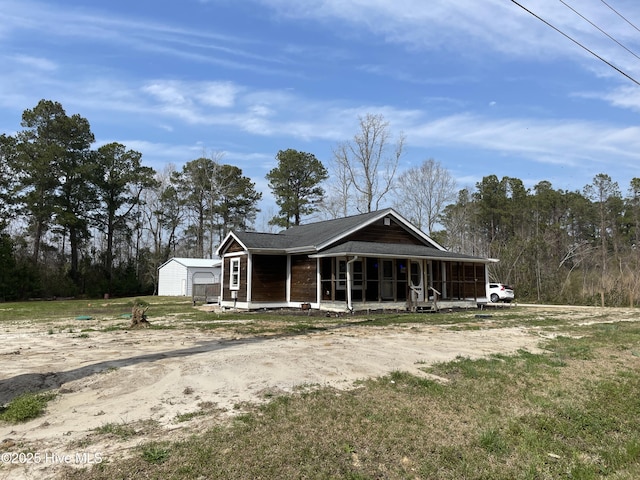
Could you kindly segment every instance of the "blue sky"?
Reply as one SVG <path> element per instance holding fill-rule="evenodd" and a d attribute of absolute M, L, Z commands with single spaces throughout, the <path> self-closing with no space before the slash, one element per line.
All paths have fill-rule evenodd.
<path fill-rule="evenodd" d="M 90 121 L 98 146 L 115 140 L 143 153 L 143 163 L 160 171 L 171 162 L 178 168 L 190 160 L 219 151 L 223 162 L 239 166 L 270 202 L 265 175 L 274 165 L 277 151 L 291 148 L 312 153 L 327 166 L 336 143 L 348 140 L 358 131 L 358 115 L 383 114 L 393 134 L 405 133 L 407 144 L 400 169 L 406 169 L 432 157 L 453 173 L 461 187 L 472 187 L 486 175 L 520 177 L 528 188 L 545 179 L 556 188 L 580 190 L 599 173 L 608 173 L 626 193 L 631 178 L 640 176 L 640 87 L 507 0 L 208 0 L 156 1 L 0 0 L 0 132 L 11 134 L 20 128 L 20 114 L 43 98 L 60 102 L 69 114 L 79 113 Z M 564 0 L 630 50 L 630 54 L 557 0 L 522 1 L 524 5 L 635 78 L 640 79 L 640 4 L 634 0 Z M 612 11 L 607 4 L 623 15 L 631 24 Z"/>

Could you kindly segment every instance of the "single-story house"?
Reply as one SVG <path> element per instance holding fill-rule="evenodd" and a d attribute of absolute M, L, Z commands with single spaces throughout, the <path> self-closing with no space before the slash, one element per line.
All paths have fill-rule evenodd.
<path fill-rule="evenodd" d="M 163 296 L 194 296 L 197 292 L 199 285 L 220 285 L 222 260 L 218 259 L 184 258 L 174 257 L 167 261 L 158 268 L 158 295 Z M 216 297 L 219 293 L 219 287 L 217 287 Z"/>
<path fill-rule="evenodd" d="M 279 233 L 264 233 L 244 231 L 231 231 L 216 250 L 222 261 L 222 289 L 220 303 L 223 307 L 247 309 L 297 307 L 334 311 L 397 308 L 418 308 L 428 306 L 471 306 L 486 301 L 488 278 L 487 265 L 496 260 L 449 252 L 391 208 L 369 213 L 291 227 Z"/>

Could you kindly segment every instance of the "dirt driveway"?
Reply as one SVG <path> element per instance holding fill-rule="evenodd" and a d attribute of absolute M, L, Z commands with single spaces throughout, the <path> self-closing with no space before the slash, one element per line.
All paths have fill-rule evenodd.
<path fill-rule="evenodd" d="M 60 393 L 49 405 L 45 415 L 27 423 L 16 425 L 0 424 L 0 453 L 23 451 L 42 453 L 40 461 L 24 465 L 25 458 L 0 465 L 0 478 L 54 478 L 65 455 L 75 464 L 77 454 L 105 460 L 118 458 L 150 438 L 177 438 L 242 410 L 242 402 L 260 402 L 276 394 L 317 386 L 330 386 L 342 389 L 353 388 L 356 380 L 384 375 L 396 369 L 424 375 L 418 368 L 434 362 L 451 360 L 460 355 L 473 358 L 499 352 L 513 352 L 519 349 L 535 351 L 540 338 L 540 331 L 521 327 L 466 330 L 420 324 L 385 327 L 351 325 L 300 335 L 273 337 L 236 338 L 230 331 L 160 330 L 92 332 L 80 334 L 80 329 L 93 326 L 90 320 L 73 332 L 58 333 L 56 324 L 18 323 L 0 326 L 0 405 L 23 392 L 56 389 Z M 136 435 L 126 439 L 96 434 L 94 429 L 110 425 L 123 425 L 144 430 L 150 419 L 154 426 L 150 434 Z M 177 421 L 177 416 L 199 411 L 205 404 L 215 413 L 209 416 L 195 416 L 191 421 Z M 475 311 L 468 315 L 473 322 Z"/>

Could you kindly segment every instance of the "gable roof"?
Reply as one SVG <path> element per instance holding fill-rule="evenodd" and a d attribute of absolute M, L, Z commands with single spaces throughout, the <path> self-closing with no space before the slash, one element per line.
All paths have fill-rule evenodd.
<path fill-rule="evenodd" d="M 277 234 L 241 231 L 229 233 L 216 252 L 220 254 L 231 239 L 235 239 L 247 250 L 259 250 L 286 253 L 317 251 L 328 247 L 356 231 L 385 217 L 391 217 L 413 235 L 422 241 L 426 247 L 445 252 L 445 249 L 389 207 L 383 210 L 340 218 L 301 225 L 291 227 Z"/>
<path fill-rule="evenodd" d="M 188 268 L 207 268 L 219 266 L 221 265 L 221 259 L 208 259 L 196 258 L 176 257 L 172 257 L 164 263 L 157 268 L 161 268 L 170 263 L 174 261 Z"/>
<path fill-rule="evenodd" d="M 296 239 L 296 243 L 300 245 L 310 245 L 319 246 L 336 240 L 343 236 L 352 232 L 392 212 L 391 208 L 383 211 L 378 211 L 335 219 L 294 226 L 287 229 L 279 234 L 281 235 Z"/>

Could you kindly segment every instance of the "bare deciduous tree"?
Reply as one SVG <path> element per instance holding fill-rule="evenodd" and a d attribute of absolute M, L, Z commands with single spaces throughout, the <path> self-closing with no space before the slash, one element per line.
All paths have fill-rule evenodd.
<path fill-rule="evenodd" d="M 326 194 L 320 205 L 320 209 L 328 219 L 334 219 L 347 216 L 351 213 L 350 204 L 350 197 L 352 190 L 352 183 L 350 175 L 344 163 L 337 160 L 334 155 L 329 167 L 330 175 L 326 190 Z"/>
<path fill-rule="evenodd" d="M 452 174 L 438 162 L 433 159 L 427 159 L 419 166 L 407 170 L 400 175 L 396 184 L 396 208 L 419 228 L 425 230 L 429 235 L 433 234 L 433 229 L 443 212 L 446 205 L 454 201 L 457 195 L 456 188 L 456 182 Z"/>
<path fill-rule="evenodd" d="M 381 201 L 390 192 L 404 144 L 404 135 L 400 134 L 394 145 L 389 130 L 389 125 L 382 115 L 367 114 L 363 117 L 359 117 L 360 130 L 352 140 L 337 145 L 333 152 L 335 164 L 346 173 L 348 180 L 355 191 L 355 197 L 356 209 L 362 213 L 379 209 Z"/>
<path fill-rule="evenodd" d="M 477 206 L 474 204 L 471 191 L 466 187 L 458 192 L 456 202 L 445 207 L 442 216 L 442 223 L 445 229 L 446 235 L 446 239 L 443 243 L 450 251 L 475 255 L 484 255 L 486 249 L 479 246 L 477 239 L 476 230 L 473 219 L 476 215 Z"/>

